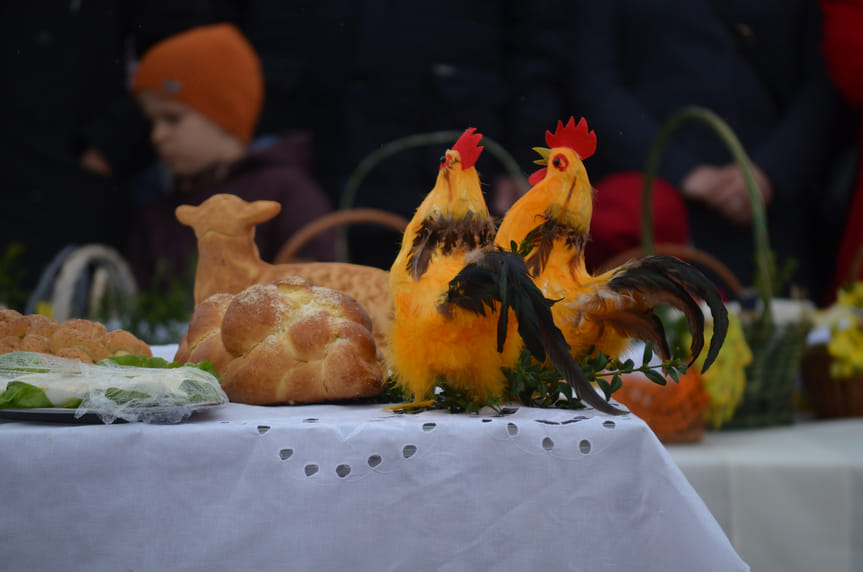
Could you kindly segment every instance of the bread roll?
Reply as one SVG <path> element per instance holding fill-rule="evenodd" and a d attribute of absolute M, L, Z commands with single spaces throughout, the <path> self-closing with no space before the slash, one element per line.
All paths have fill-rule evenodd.
<path fill-rule="evenodd" d="M 133 354 L 151 357 L 152 353 L 150 346 L 127 331 L 119 329 L 108 333 L 103 323 L 75 318 L 59 322 L 39 314 L 23 315 L 13 310 L 0 306 L 0 354 L 16 351 L 25 351 L 50 354 L 75 359 L 91 364 L 112 356 Z"/>
<path fill-rule="evenodd" d="M 222 319 L 228 306 L 233 299 L 235 295 L 222 293 L 210 296 L 197 306 L 191 319 L 187 332 L 180 341 L 174 360 L 181 363 L 198 363 L 205 360 L 213 363 L 217 375 L 223 375 L 228 364 L 233 358 L 224 347 L 221 336 L 221 327 Z"/>
<path fill-rule="evenodd" d="M 274 201 L 246 201 L 235 195 L 217 193 L 199 205 L 179 205 L 175 211 L 178 221 L 194 230 L 197 239 L 198 259 L 195 278 L 194 297 L 196 307 L 212 295 L 219 293 L 236 294 L 255 284 L 268 283 L 292 276 L 299 276 L 313 282 L 317 285 L 343 292 L 354 298 L 368 312 L 373 324 L 372 330 L 379 352 L 385 349 L 387 331 L 393 315 L 389 284 L 389 273 L 379 268 L 348 263 L 322 262 L 271 264 L 262 260 L 254 240 L 256 226 L 275 217 L 281 211 L 281 205 Z"/>
<path fill-rule="evenodd" d="M 102 338 L 102 342 L 110 356 L 135 355 L 142 355 L 151 356 L 152 352 L 148 344 L 127 331 L 123 330 L 114 330 L 105 334 Z"/>
<path fill-rule="evenodd" d="M 12 309 L 7 308 L 3 306 L 0 306 L 0 324 L 1 324 L 23 317 L 20 313 Z"/>
<path fill-rule="evenodd" d="M 310 262 L 306 263 L 289 263 L 276 266 L 286 275 L 293 275 L 309 280 L 317 285 L 343 292 L 355 299 L 368 313 L 373 325 L 372 330 L 378 350 L 383 351 L 386 345 L 386 335 L 393 317 L 393 306 L 389 283 L 389 272 L 375 267 L 339 262 Z"/>
<path fill-rule="evenodd" d="M 223 370 L 222 386 L 232 401 L 253 404 L 295 404 L 334 401 L 378 395 L 383 389 L 382 376 L 368 314 L 358 302 L 342 292 L 317 286 L 297 276 L 265 284 L 253 285 L 234 296 L 225 309 L 221 324 L 221 339 L 224 350 L 233 357 Z M 220 309 L 217 300 L 208 305 L 201 304 L 193 317 L 192 322 L 208 323 L 210 327 L 191 327 L 181 346 L 190 348 L 189 356 L 214 361 L 207 353 L 205 342 L 215 335 L 211 326 Z"/>

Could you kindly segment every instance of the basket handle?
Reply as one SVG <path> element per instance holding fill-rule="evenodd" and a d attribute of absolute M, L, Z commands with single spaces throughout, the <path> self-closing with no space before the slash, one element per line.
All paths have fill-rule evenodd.
<path fill-rule="evenodd" d="M 330 229 L 352 224 L 372 224 L 387 227 L 399 233 L 403 233 L 409 221 L 403 216 L 378 209 L 368 208 L 358 208 L 354 209 L 335 211 L 321 216 L 302 227 L 280 248 L 273 263 L 278 264 L 291 262 L 299 251 L 310 241 L 320 234 Z"/>
<path fill-rule="evenodd" d="M 406 150 L 426 146 L 448 144 L 452 144 L 462 135 L 463 131 L 446 130 L 413 134 L 395 139 L 384 144 L 364 157 L 358 164 L 346 181 L 339 203 L 339 210 L 352 210 L 360 185 L 376 166 L 387 158 Z M 500 162 L 510 176 L 517 180 L 522 194 L 529 188 L 527 180 L 513 156 L 498 142 L 483 133 L 482 143 L 485 149 Z M 337 239 L 337 257 L 346 259 L 348 255 L 348 239 L 345 229 L 340 229 Z"/>
<path fill-rule="evenodd" d="M 651 145 L 644 169 L 642 201 L 642 240 L 645 252 L 652 255 L 655 251 L 651 208 L 652 200 L 652 184 L 658 168 L 663 150 L 672 133 L 685 124 L 693 122 L 702 122 L 714 131 L 727 147 L 734 160 L 742 172 L 752 206 L 754 239 L 756 251 L 756 263 L 761 276 L 762 287 L 759 293 L 762 299 L 765 316 L 770 315 L 770 303 L 773 296 L 770 263 L 770 251 L 766 217 L 749 158 L 743 146 L 728 124 L 714 112 L 698 106 L 687 106 L 677 112 L 665 122 Z"/>

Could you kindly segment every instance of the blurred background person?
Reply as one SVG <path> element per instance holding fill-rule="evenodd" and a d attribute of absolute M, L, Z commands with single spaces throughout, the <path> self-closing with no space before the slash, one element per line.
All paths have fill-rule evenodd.
<path fill-rule="evenodd" d="M 857 169 L 853 171 L 853 194 L 847 209 L 843 209 L 835 224 L 841 233 L 835 268 L 830 285 L 825 293 L 824 305 L 834 302 L 837 289 L 845 282 L 851 280 L 863 280 L 863 161 L 860 154 L 863 149 L 863 132 L 860 121 L 860 115 L 863 111 L 863 0 L 821 0 L 820 5 L 824 14 L 824 35 L 822 46 L 828 73 L 843 98 L 854 113 L 854 122 L 856 126 L 855 141 L 856 146 L 852 156 L 857 160 Z"/>
<path fill-rule="evenodd" d="M 543 143 L 544 130 L 552 128 L 561 115 L 562 87 L 566 84 L 563 24 L 570 4 L 562 1 L 520 2 L 509 0 L 483 0 L 476 2 L 397 3 L 375 0 L 330 4 L 309 28 L 323 33 L 311 42 L 322 47 L 310 61 L 298 63 L 306 79 L 301 89 L 326 92 L 319 98 L 330 106 L 307 114 L 316 118 L 315 139 L 327 139 L 315 148 L 320 176 L 326 178 L 330 195 L 338 204 L 348 179 L 360 162 L 387 143 L 411 135 L 440 131 L 460 133 L 471 126 L 513 154 L 521 170 L 532 171 L 532 146 Z M 410 218 L 434 182 L 441 153 L 458 138 L 447 142 L 402 150 L 378 163 L 360 185 L 350 206 L 380 208 Z M 357 225 L 348 232 L 351 261 L 389 269 L 396 255 L 401 236 L 389 229 Z M 487 146 L 477 165 L 492 208 L 497 184 L 508 187 L 510 193 L 518 191 L 501 160 Z M 262 18 L 253 15 L 269 2 L 252 2 L 243 19 L 252 39 L 270 37 Z M 280 61 L 293 73 L 292 60 L 284 53 Z M 309 18 L 316 10 L 309 6 L 299 18 Z"/>
<path fill-rule="evenodd" d="M 254 49 L 234 24 L 221 23 L 193 28 L 157 43 L 141 59 L 134 77 L 132 92 L 151 124 L 150 141 L 170 176 L 162 195 L 139 208 L 135 215 L 129 242 L 128 257 L 139 283 L 145 286 L 152 282 L 158 260 L 167 260 L 169 276 L 185 275 L 198 248 L 193 230 L 177 222 L 174 209 L 181 204 L 199 204 L 216 193 L 231 193 L 248 201 L 273 200 L 283 205 L 280 215 L 256 227 L 255 238 L 262 258 L 271 262 L 280 248 L 296 231 L 310 221 L 332 210 L 330 201 L 311 175 L 311 142 L 301 135 L 265 138 L 252 142 L 264 100 L 264 79 L 259 59 Z M 311 242 L 299 253 L 299 257 L 330 261 L 334 255 L 334 233 L 324 233 Z"/>
<path fill-rule="evenodd" d="M 99 242 L 123 251 L 132 207 L 131 181 L 149 166 L 154 159 L 147 140 L 147 123 L 128 95 L 129 70 L 138 53 L 162 38 L 212 17 L 204 3 L 155 1 L 144 4 L 104 0 L 94 2 L 4 3 L 3 22 L 6 51 L 6 103 L 4 110 L 2 186 L 5 206 L 0 211 L 0 251 L 4 252 L 14 243 L 24 247 L 17 262 L 23 274 L 17 287 L 23 294 L 33 289 L 47 265 L 68 245 Z"/>
<path fill-rule="evenodd" d="M 820 50 L 820 14 L 815 0 L 770 0 L 756 3 L 734 0 L 655 1 L 611 0 L 602 2 L 577 2 L 579 11 L 570 37 L 573 68 L 574 105 L 600 137 L 597 151 L 587 164 L 597 192 L 597 223 L 592 230 L 594 241 L 603 241 L 604 177 L 642 171 L 649 147 L 664 121 L 683 107 L 694 104 L 713 110 L 731 126 L 752 158 L 761 202 L 766 207 L 771 244 L 781 265 L 789 257 L 797 263 L 793 281 L 816 300 L 825 284 L 835 250 L 835 237 L 827 236 L 822 218 L 828 192 L 829 170 L 847 138 L 843 131 L 841 101 L 826 74 Z M 659 175 L 676 189 L 688 215 L 692 244 L 720 258 L 745 285 L 752 284 L 755 275 L 751 204 L 743 178 L 720 139 L 705 126 L 696 123 L 678 130 L 665 148 Z M 635 184 L 616 186 L 609 195 L 612 209 L 617 200 L 640 202 L 640 178 L 634 177 Z M 640 225 L 636 219 L 632 236 L 640 237 Z M 657 228 L 670 222 L 660 217 Z"/>

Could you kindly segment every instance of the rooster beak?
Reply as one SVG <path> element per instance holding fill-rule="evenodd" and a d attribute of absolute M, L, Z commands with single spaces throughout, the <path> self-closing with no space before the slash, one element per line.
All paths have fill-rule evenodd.
<path fill-rule="evenodd" d="M 452 167 L 456 161 L 457 156 L 456 153 L 451 150 L 447 150 L 447 152 L 441 158 L 440 170 L 448 169 Z"/>

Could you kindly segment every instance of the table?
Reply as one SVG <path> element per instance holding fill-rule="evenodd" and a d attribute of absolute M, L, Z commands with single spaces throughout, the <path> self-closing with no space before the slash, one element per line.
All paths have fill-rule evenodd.
<path fill-rule="evenodd" d="M 722 571 L 748 570 L 699 496 L 646 425 L 633 415 L 611 418 L 591 412 L 520 408 L 508 415 L 470 415 L 433 411 L 412 415 L 393 414 L 376 404 L 266 407 L 230 404 L 175 425 L 128 424 L 70 425 L 15 421 L 0 423 L 0 487 L 4 501 L 0 530 L 0 570 L 132 570 L 136 572 L 199 570 L 557 570 Z"/>
<path fill-rule="evenodd" d="M 863 418 L 828 421 L 804 421 L 788 426 L 761 429 L 709 432 L 702 442 L 690 445 L 672 445 L 668 447 L 671 456 L 710 509 L 738 552 L 755 570 L 788 572 L 821 570 L 835 572 L 855 572 L 863 570 Z"/>

